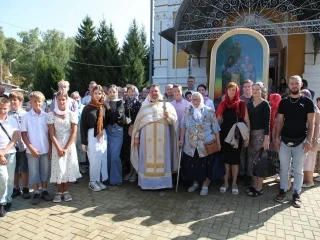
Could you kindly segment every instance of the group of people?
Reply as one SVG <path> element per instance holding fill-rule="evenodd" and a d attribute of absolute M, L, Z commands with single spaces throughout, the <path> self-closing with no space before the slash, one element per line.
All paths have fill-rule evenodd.
<path fill-rule="evenodd" d="M 29 98 L 31 109 L 27 112 L 22 109 L 23 95 L 14 91 L 8 96 L 1 94 L 0 100 L 0 217 L 4 217 L 11 206 L 12 198 L 21 195 L 25 199 L 31 199 L 32 204 L 39 204 L 40 200 L 59 202 L 73 200 L 68 187 L 69 182 L 76 182 L 86 170 L 84 166 L 88 164 L 89 180 L 88 188 L 96 192 L 107 188 L 107 185 L 121 185 L 123 181 L 136 182 L 143 189 L 173 188 L 172 173 L 180 170 L 181 179 L 192 182 L 188 192 L 194 192 L 201 186 L 200 195 L 207 195 L 210 181 L 215 178 L 214 161 L 224 161 L 224 182 L 220 189 L 221 194 L 229 190 L 229 176 L 232 180 L 230 188 L 233 194 L 239 194 L 237 182 L 238 175 L 246 175 L 251 185 L 246 190 L 246 194 L 251 197 L 263 195 L 263 179 L 269 177 L 265 161 L 261 156 L 270 149 L 279 150 L 280 168 L 280 190 L 275 200 L 283 203 L 290 188 L 289 178 L 293 176 L 293 206 L 301 207 L 300 193 L 302 187 L 310 187 L 314 185 L 312 175 L 315 167 L 319 128 L 319 111 L 310 98 L 310 92 L 302 91 L 302 79 L 298 76 L 291 76 L 288 83 L 290 96 L 281 100 L 280 94 L 267 95 L 267 90 L 263 83 L 245 80 L 241 90 L 235 82 L 229 82 L 226 87 L 224 99 L 215 110 L 212 100 L 208 98 L 207 87 L 201 84 L 195 88 L 195 77 L 189 76 L 188 87 L 184 92 L 180 85 L 168 84 L 162 96 L 159 85 L 153 84 L 142 90 L 141 95 L 136 87 L 130 84 L 123 88 L 112 85 L 105 87 L 98 85 L 92 81 L 85 96 L 81 100 L 80 93 L 74 92 L 68 97 L 69 82 L 63 80 L 58 83 L 58 91 L 53 97 L 49 113 L 41 109 L 45 96 L 39 91 L 30 92 Z M 46 187 L 48 181 L 57 185 L 57 191 L 55 196 L 50 195 Z M 33 197 L 29 191 L 29 184 L 33 189 Z M 21 175 L 22 190 L 20 189 L 19 175 Z M 215 151 L 209 150 L 209 146 L 215 146 Z"/>

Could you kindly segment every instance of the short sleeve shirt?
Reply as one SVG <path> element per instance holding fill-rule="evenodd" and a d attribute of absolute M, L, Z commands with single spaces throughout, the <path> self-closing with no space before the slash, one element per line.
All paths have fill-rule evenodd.
<path fill-rule="evenodd" d="M 8 115 L 6 120 L 0 120 L 0 122 L 12 140 L 13 134 L 14 132 L 19 131 L 19 127 L 17 121 L 13 117 L 9 116 Z M 7 135 L 1 127 L 0 130 L 0 150 L 5 149 L 10 142 L 11 141 Z M 8 152 L 8 153 L 12 153 L 16 152 L 16 150 L 14 146 Z"/>
<path fill-rule="evenodd" d="M 302 138 L 307 136 L 307 117 L 309 113 L 315 113 L 314 105 L 311 99 L 306 97 L 302 96 L 298 99 L 299 98 L 291 98 L 290 96 L 281 100 L 279 106 L 278 113 L 284 115 L 284 124 L 282 129 L 281 136 L 285 136 L 285 137 L 297 139 Z"/>

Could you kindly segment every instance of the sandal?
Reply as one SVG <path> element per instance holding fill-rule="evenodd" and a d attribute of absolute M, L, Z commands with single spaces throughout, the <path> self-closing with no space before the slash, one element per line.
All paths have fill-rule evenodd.
<path fill-rule="evenodd" d="M 314 183 L 311 183 L 307 184 L 309 183 L 304 183 L 302 186 L 302 188 L 307 188 L 314 187 Z"/>
<path fill-rule="evenodd" d="M 204 196 L 208 194 L 208 186 L 203 186 L 201 191 L 200 194 L 202 196 Z"/>
<path fill-rule="evenodd" d="M 236 186 L 232 188 L 232 194 L 237 195 L 239 192 L 238 186 Z"/>
<path fill-rule="evenodd" d="M 263 194 L 263 190 L 257 191 L 255 188 L 254 191 L 250 192 L 247 193 L 248 196 L 253 197 L 261 196 Z"/>
<path fill-rule="evenodd" d="M 249 186 L 251 187 L 246 188 L 245 193 L 253 192 L 255 189 L 253 186 Z"/>
<path fill-rule="evenodd" d="M 293 202 L 293 206 L 296 208 L 301 208 L 302 204 L 302 202 L 301 202 L 299 194 L 293 194 L 293 200 L 292 198 Z"/>
<path fill-rule="evenodd" d="M 72 198 L 69 192 L 67 191 L 63 193 L 64 201 L 67 202 L 68 202 L 72 200 Z"/>
<path fill-rule="evenodd" d="M 192 192 L 196 191 L 199 187 L 199 184 L 193 184 L 192 186 L 188 188 L 188 192 Z"/>
<path fill-rule="evenodd" d="M 52 201 L 55 203 L 60 203 L 61 202 L 62 194 L 61 192 L 57 192 L 55 196 Z"/>
<path fill-rule="evenodd" d="M 223 193 L 225 193 L 228 188 L 228 184 L 227 186 L 223 185 L 220 187 L 220 192 Z"/>

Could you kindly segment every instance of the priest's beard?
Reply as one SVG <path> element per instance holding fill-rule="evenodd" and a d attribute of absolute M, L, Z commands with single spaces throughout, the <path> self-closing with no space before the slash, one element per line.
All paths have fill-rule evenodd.
<path fill-rule="evenodd" d="M 293 91 L 294 90 L 289 90 L 292 95 L 298 95 L 300 91 L 301 90 Z"/>

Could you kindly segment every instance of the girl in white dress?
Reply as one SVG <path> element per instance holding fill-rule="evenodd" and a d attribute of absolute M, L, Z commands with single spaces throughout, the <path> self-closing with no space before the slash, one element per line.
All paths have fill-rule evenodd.
<path fill-rule="evenodd" d="M 56 96 L 55 107 L 53 112 L 48 113 L 47 118 L 47 123 L 49 127 L 49 132 L 52 143 L 51 174 L 50 182 L 54 182 L 57 183 L 57 193 L 53 200 L 56 203 L 61 202 L 62 196 L 65 201 L 71 201 L 72 198 L 68 191 L 68 182 L 74 182 L 76 179 L 81 177 L 79 170 L 75 140 L 77 132 L 78 116 L 69 110 L 68 101 L 68 94 L 59 91 Z"/>

